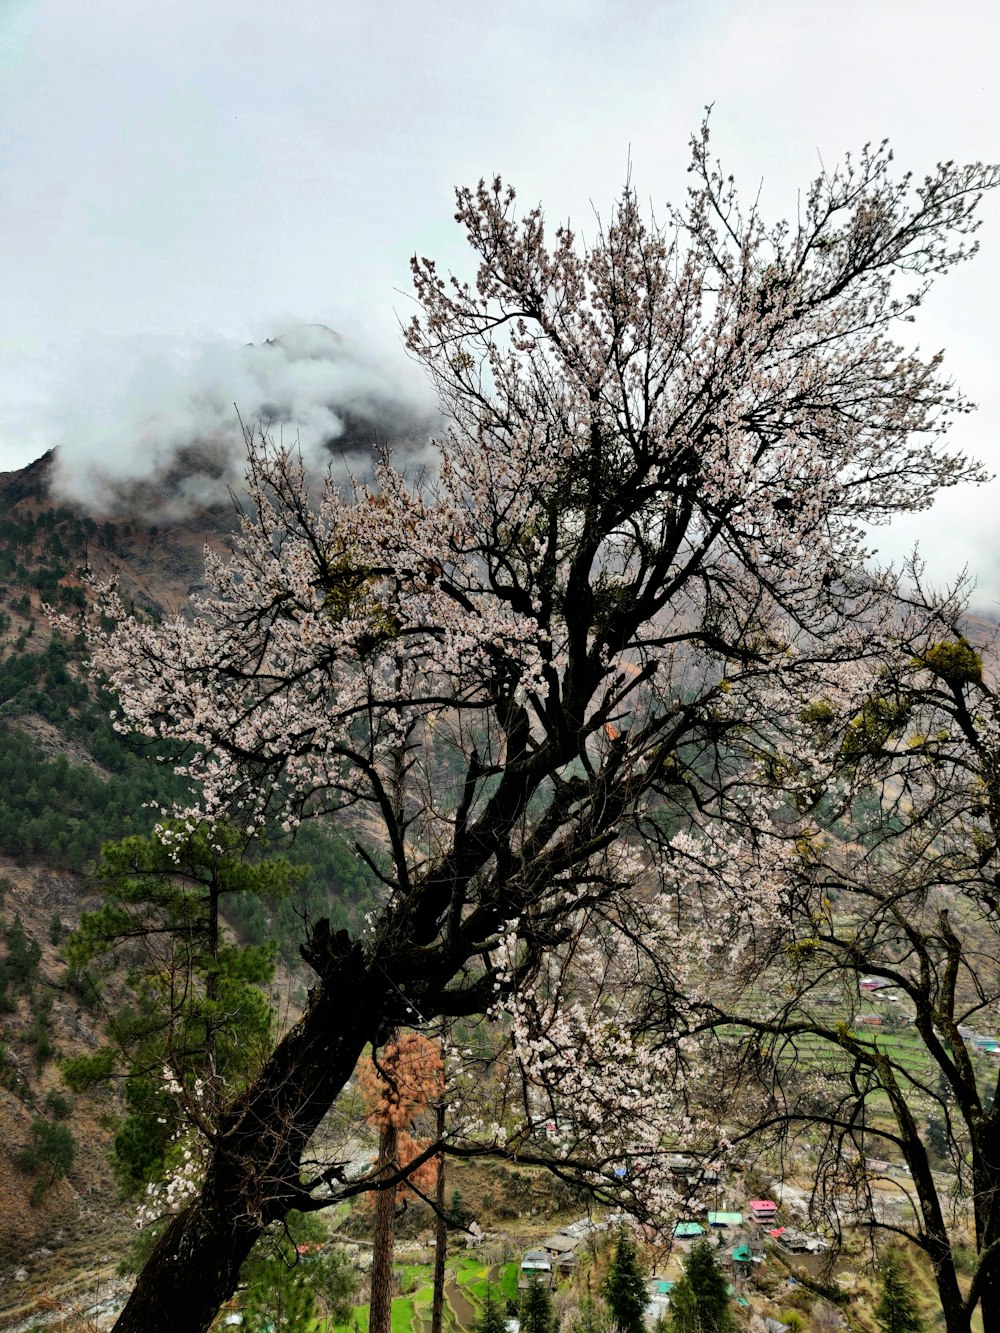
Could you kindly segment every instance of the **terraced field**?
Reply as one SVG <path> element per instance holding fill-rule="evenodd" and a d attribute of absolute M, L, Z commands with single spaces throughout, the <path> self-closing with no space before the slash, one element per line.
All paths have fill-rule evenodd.
<path fill-rule="evenodd" d="M 515 1261 L 504 1265 L 486 1265 L 474 1256 L 462 1256 L 449 1261 L 446 1269 L 444 1327 L 454 1333 L 471 1327 L 485 1303 L 488 1288 L 492 1288 L 495 1299 L 501 1302 L 517 1298 L 518 1265 Z M 392 1333 L 430 1333 L 433 1290 L 430 1265 L 402 1265 L 403 1294 L 393 1300 L 391 1315 Z M 355 1307 L 350 1324 L 335 1326 L 317 1322 L 315 1333 L 368 1333 L 370 1308 L 366 1304 Z"/>

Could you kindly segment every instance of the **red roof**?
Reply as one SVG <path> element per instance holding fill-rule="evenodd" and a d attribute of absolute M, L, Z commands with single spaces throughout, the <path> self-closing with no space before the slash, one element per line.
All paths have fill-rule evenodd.
<path fill-rule="evenodd" d="M 759 1211 L 777 1211 L 778 1206 L 774 1201 L 768 1200 L 751 1200 L 749 1203 L 749 1208 Z"/>

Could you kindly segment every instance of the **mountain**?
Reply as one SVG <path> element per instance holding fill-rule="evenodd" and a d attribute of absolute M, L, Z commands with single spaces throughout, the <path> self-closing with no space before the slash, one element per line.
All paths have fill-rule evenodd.
<path fill-rule="evenodd" d="M 183 790 L 169 765 L 157 764 L 145 745 L 117 735 L 108 717 L 112 702 L 88 671 L 85 641 L 54 631 L 43 606 L 73 614 L 92 597 L 83 574 L 101 580 L 115 573 L 123 596 L 154 615 L 179 609 L 203 579 L 205 547 L 223 553 L 231 543 L 238 521 L 233 504 L 218 504 L 171 523 L 141 517 L 156 512 L 147 487 L 133 513 L 119 495 L 114 519 L 97 516 L 52 494 L 55 457 L 51 452 L 22 470 L 0 474 L 0 1329 L 11 1311 L 96 1271 L 103 1254 L 124 1255 L 133 1229 L 108 1165 L 108 1151 L 123 1110 L 118 1092 L 107 1087 L 74 1097 L 62 1083 L 60 1061 L 96 1051 L 103 1041 L 103 1005 L 116 1003 L 122 978 L 113 976 L 103 997 L 67 968 L 62 946 L 84 912 L 101 903 L 87 872 L 102 843 L 151 828 L 150 800 L 168 804 Z M 356 861 L 332 833 L 309 829 L 288 855 L 310 867 L 296 896 L 261 915 L 230 920 L 240 937 L 272 935 L 282 951 L 281 977 L 291 1010 L 304 994 L 296 950 L 301 912 L 340 914 L 344 925 L 369 889 Z M 63 1173 L 56 1160 L 71 1140 L 74 1155 Z"/>

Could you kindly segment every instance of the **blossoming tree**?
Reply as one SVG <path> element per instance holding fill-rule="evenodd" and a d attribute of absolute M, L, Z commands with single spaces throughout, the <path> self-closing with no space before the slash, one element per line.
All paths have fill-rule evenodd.
<path fill-rule="evenodd" d="M 977 1317 L 986 1333 L 1000 1331 L 1000 1086 L 993 1058 L 1000 1000 L 997 939 L 1000 878 L 1000 715 L 989 668 L 998 640 L 979 631 L 982 653 L 963 635 L 970 622 L 962 587 L 937 596 L 924 595 L 916 568 L 907 607 L 900 607 L 883 655 L 830 691 L 802 701 L 799 754 L 781 777 L 786 791 L 802 790 L 794 770 L 806 761 L 810 786 L 821 776 L 823 800 L 794 825 L 797 844 L 783 865 L 785 896 L 780 921 L 757 937 L 683 1016 L 689 1032 L 717 1032 L 714 1061 L 730 1100 L 726 1121 L 737 1144 L 764 1144 L 772 1160 L 793 1144 L 805 1144 L 815 1181 L 809 1208 L 832 1234 L 862 1230 L 874 1236 L 904 1237 L 928 1257 L 948 1333 L 969 1333 Z M 697 848 L 699 870 L 705 874 L 705 848 Z"/>
<path fill-rule="evenodd" d="M 526 1002 L 585 927 L 617 954 L 658 952 L 660 936 L 642 934 L 643 913 L 672 941 L 654 881 L 677 818 L 728 820 L 749 914 L 773 912 L 769 875 L 757 867 L 768 821 L 740 778 L 757 751 L 774 752 L 788 695 L 870 653 L 883 589 L 863 573 L 863 526 L 929 503 L 939 487 L 979 476 L 976 467 L 939 445 L 950 416 L 966 408 L 933 358 L 900 347 L 892 329 L 915 312 L 929 281 L 968 254 L 976 204 L 996 173 L 947 163 L 921 182 L 892 180 L 889 152 L 868 149 L 810 187 L 795 223 L 769 227 L 711 162 L 706 133 L 693 141 L 693 189 L 663 225 L 647 222 L 629 189 L 588 246 L 563 226 L 548 240 L 540 208 L 518 217 L 513 193 L 498 182 L 458 193 L 458 216 L 479 263 L 473 283 L 443 277 L 430 260 L 413 261 L 418 314 L 406 338 L 437 386 L 445 418 L 434 475 L 408 479 L 383 459 L 365 484 L 314 483 L 294 452 L 252 441 L 242 533 L 231 559 L 207 558 L 207 592 L 182 616 L 152 625 L 107 602 L 118 623 L 95 647 L 120 697 L 122 726 L 191 743 L 188 771 L 201 793 L 188 818 L 259 823 L 277 807 L 288 824 L 321 810 L 340 812 L 384 885 L 384 902 L 369 931 L 354 939 L 317 921 L 301 948 L 317 979 L 304 1016 L 279 1042 L 257 1078 L 217 1115 L 200 1192 L 164 1231 L 116 1327 L 147 1332 L 206 1329 L 259 1232 L 293 1208 L 311 1210 L 360 1187 L 337 1163 L 311 1166 L 306 1149 L 370 1041 L 377 1050 L 398 1030 Z M 604 1012 L 587 1035 L 594 1065 L 580 1089 L 637 1100 L 652 1053 L 637 1049 L 615 1061 L 615 1025 Z M 634 1128 L 621 1114 L 619 1143 L 601 1142 L 590 1168 L 611 1185 Z M 516 1017 L 530 1068 L 544 1040 L 527 1016 Z M 638 1134 L 640 1156 L 655 1158 L 656 1118 Z M 585 1134 L 550 1153 L 587 1149 Z M 619 1082 L 600 1083 L 600 1060 Z"/>

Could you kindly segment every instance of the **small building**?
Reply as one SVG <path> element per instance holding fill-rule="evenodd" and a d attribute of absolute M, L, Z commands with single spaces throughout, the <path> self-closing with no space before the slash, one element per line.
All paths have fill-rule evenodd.
<path fill-rule="evenodd" d="M 566 1270 L 575 1266 L 577 1261 L 575 1252 L 581 1241 L 581 1237 L 561 1232 L 549 1237 L 541 1242 L 541 1247 L 550 1257 L 552 1261 L 558 1268 Z"/>
<path fill-rule="evenodd" d="M 888 980 L 876 977 L 865 977 L 860 980 L 859 987 L 860 991 L 869 992 L 884 989 L 891 984 Z"/>
<path fill-rule="evenodd" d="M 705 1229 L 701 1224 L 691 1221 L 680 1221 L 675 1224 L 673 1235 L 676 1239 L 689 1240 L 696 1239 L 704 1234 Z"/>
<path fill-rule="evenodd" d="M 742 1226 L 743 1216 L 740 1212 L 708 1211 L 707 1218 L 709 1227 L 721 1229 Z"/>
<path fill-rule="evenodd" d="M 761 1256 L 754 1254 L 751 1247 L 748 1243 L 742 1242 L 732 1249 L 725 1257 L 726 1261 L 731 1265 L 735 1276 L 741 1279 L 748 1279 L 753 1265 L 761 1262 Z"/>
<path fill-rule="evenodd" d="M 671 1173 L 690 1179 L 697 1180 L 700 1185 L 714 1186 L 720 1184 L 720 1177 L 717 1169 L 713 1166 L 705 1164 L 695 1157 L 685 1153 L 672 1153 L 668 1160 L 668 1167 Z"/>
<path fill-rule="evenodd" d="M 670 1302 L 670 1295 L 675 1285 L 673 1281 L 665 1280 L 653 1280 L 647 1283 L 647 1302 L 644 1313 L 644 1317 L 647 1327 L 654 1328 L 658 1322 L 667 1318 Z"/>
<path fill-rule="evenodd" d="M 820 1237 L 811 1235 L 793 1228 L 779 1228 L 776 1232 L 768 1233 L 773 1236 L 777 1245 L 781 1250 L 790 1255 L 815 1254 L 827 1248 L 826 1243 Z"/>
<path fill-rule="evenodd" d="M 748 1205 L 749 1213 L 751 1220 L 758 1223 L 769 1223 L 774 1219 L 778 1211 L 778 1204 L 772 1200 L 751 1200 Z"/>
<path fill-rule="evenodd" d="M 552 1283 L 552 1258 L 544 1249 L 529 1249 L 522 1257 L 518 1279 L 518 1290 L 527 1290 L 533 1281 L 538 1281 L 542 1286 L 551 1287 Z"/>

